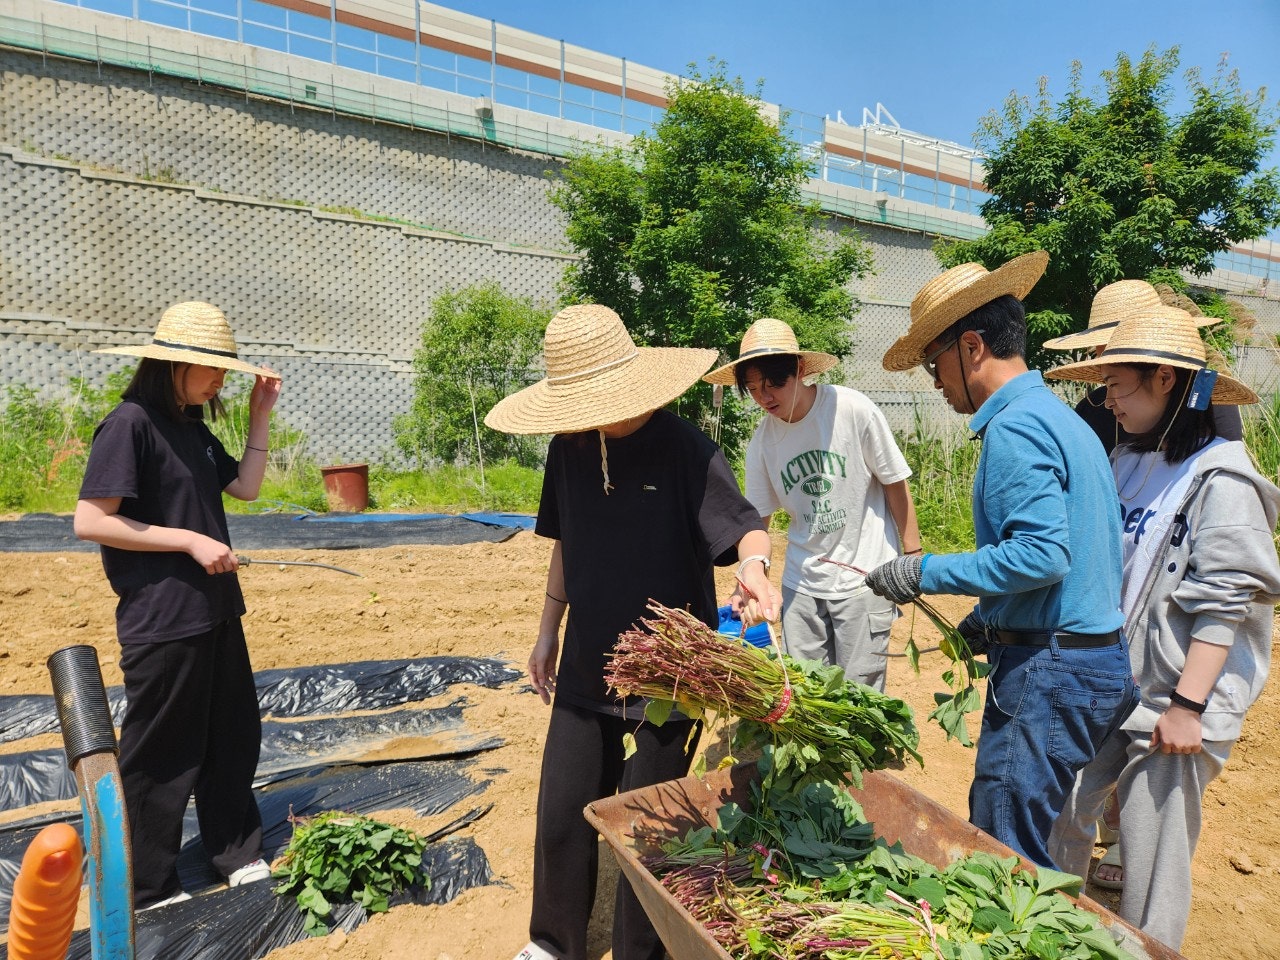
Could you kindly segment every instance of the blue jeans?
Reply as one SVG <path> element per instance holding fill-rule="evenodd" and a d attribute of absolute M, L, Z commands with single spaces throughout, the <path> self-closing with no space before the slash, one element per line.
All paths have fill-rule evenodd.
<path fill-rule="evenodd" d="M 992 646 L 988 652 L 991 668 L 970 796 L 970 821 L 1037 865 L 1057 869 L 1048 851 L 1050 832 L 1073 787 L 1077 772 L 1090 762 L 1108 735 L 1115 730 L 1138 702 L 1138 691 L 1132 674 L 1127 640 L 1108 647 L 1061 649 L 1055 641 L 1050 647 Z"/>

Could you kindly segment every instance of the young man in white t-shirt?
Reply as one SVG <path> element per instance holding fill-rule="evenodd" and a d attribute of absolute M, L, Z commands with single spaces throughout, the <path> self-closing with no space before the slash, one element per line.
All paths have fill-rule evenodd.
<path fill-rule="evenodd" d="M 786 650 L 791 656 L 839 664 L 848 679 L 884 690 L 890 627 L 897 614 L 896 606 L 869 591 L 862 574 L 903 553 L 920 553 L 920 537 L 907 479 L 911 473 L 880 410 L 864 395 L 850 388 L 809 382 L 838 363 L 831 354 L 800 350 L 792 329 L 780 320 L 762 317 L 746 332 L 738 359 L 703 378 L 723 385 L 734 384 L 769 414 L 757 427 L 746 451 L 746 496 L 765 518 L 785 509 L 790 521 L 783 585 L 783 630 Z"/>

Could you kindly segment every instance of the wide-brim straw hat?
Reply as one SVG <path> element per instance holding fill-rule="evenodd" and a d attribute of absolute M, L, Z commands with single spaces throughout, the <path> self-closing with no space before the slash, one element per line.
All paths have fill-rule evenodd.
<path fill-rule="evenodd" d="M 1047 251 L 1035 251 L 1015 258 L 992 272 L 979 263 L 966 263 L 952 268 L 926 283 L 912 300 L 910 311 L 911 322 L 908 331 L 893 344 L 884 356 L 883 367 L 890 371 L 907 371 L 924 361 L 924 348 L 953 324 L 976 309 L 1004 295 L 1011 295 L 1020 300 L 1024 299 L 1044 273 L 1049 260 Z"/>
<path fill-rule="evenodd" d="M 1131 279 L 1111 283 L 1098 290 L 1093 299 L 1086 329 L 1045 341 L 1043 346 L 1050 349 L 1069 350 L 1092 349 L 1105 346 L 1122 320 L 1166 307 L 1155 287 L 1146 281 Z M 1197 327 L 1207 327 L 1221 322 L 1218 317 L 1192 317 Z"/>
<path fill-rule="evenodd" d="M 714 370 L 702 378 L 706 382 L 719 385 L 733 385 L 736 381 L 735 368 L 741 363 L 772 355 L 794 355 L 800 358 L 800 379 L 812 377 L 831 369 L 839 363 L 838 358 L 829 353 L 801 350 L 794 332 L 788 324 L 775 318 L 764 317 L 757 320 L 749 327 L 741 342 L 739 355 L 737 359 Z"/>
<path fill-rule="evenodd" d="M 194 364 L 237 371 L 280 380 L 280 374 L 239 359 L 237 346 L 225 315 L 216 307 L 206 302 L 192 301 L 175 304 L 164 311 L 150 343 L 139 346 L 114 347 L 99 349 L 95 353 L 125 355 Z"/>
<path fill-rule="evenodd" d="M 1154 365 L 1166 365 L 1198 371 L 1208 366 L 1206 350 L 1194 318 L 1187 312 L 1178 308 L 1163 306 L 1158 311 L 1153 309 L 1120 322 L 1100 356 L 1064 365 L 1045 373 L 1046 378 L 1091 383 L 1103 383 L 1103 366 L 1127 363 Z M 1210 398 L 1212 403 L 1220 405 L 1239 405 L 1259 402 L 1256 393 L 1239 381 L 1220 371 Z"/>
<path fill-rule="evenodd" d="M 579 432 L 617 423 L 665 406 L 695 384 L 717 358 L 715 349 L 636 347 L 617 313 L 602 305 L 584 304 L 567 307 L 552 318 L 543 337 L 546 378 L 499 401 L 484 418 L 487 427 L 512 434 L 542 434 Z"/>

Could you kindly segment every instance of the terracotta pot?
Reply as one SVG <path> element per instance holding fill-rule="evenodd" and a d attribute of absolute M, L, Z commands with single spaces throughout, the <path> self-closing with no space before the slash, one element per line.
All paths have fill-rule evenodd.
<path fill-rule="evenodd" d="M 320 471 L 324 481 L 329 510 L 340 512 L 361 512 L 368 508 L 368 463 L 352 463 L 339 465 L 321 466 Z"/>

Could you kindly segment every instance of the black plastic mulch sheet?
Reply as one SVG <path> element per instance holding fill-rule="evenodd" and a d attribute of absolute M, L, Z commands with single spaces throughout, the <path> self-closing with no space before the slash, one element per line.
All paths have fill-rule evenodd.
<path fill-rule="evenodd" d="M 221 889 L 183 902 L 136 915 L 135 957 L 139 960 L 254 960 L 265 956 L 273 950 L 307 938 L 303 931 L 304 919 L 293 897 L 274 894 L 275 880 L 269 880 L 232 889 Z M 469 837 L 427 845 L 422 860 L 431 883 L 429 888 L 416 887 L 391 897 L 390 904 L 446 904 L 468 889 L 494 882 L 486 856 Z M 369 917 L 363 907 L 350 902 L 335 905 L 332 918 L 334 929 L 353 930 Z M 90 932 L 81 930 L 73 935 L 67 960 L 91 960 Z M 7 947 L 0 945 L 0 958 L 7 958 Z"/>
<path fill-rule="evenodd" d="M 465 699 L 434 709 L 402 709 L 379 714 L 296 721 L 268 721 L 263 723 L 261 751 L 255 784 L 259 786 L 316 766 L 356 761 L 392 740 L 402 738 L 420 738 L 419 750 L 406 759 L 441 758 L 491 749 L 501 744 L 500 738 L 481 736 L 465 729 L 462 713 Z M 41 802 L 75 799 L 78 787 L 61 748 L 0 755 L 0 810 L 13 810 Z"/>
<path fill-rule="evenodd" d="M 503 661 L 464 657 L 429 657 L 414 659 L 370 661 L 257 671 L 255 677 L 261 714 L 279 717 L 291 717 L 382 709 L 437 696 L 453 684 L 469 683 L 493 689 L 522 675 Z M 0 695 L 0 743 L 59 731 L 53 697 L 48 695 Z M 124 687 L 114 686 L 106 690 L 114 723 L 119 724 L 124 710 Z"/>
<path fill-rule="evenodd" d="M 492 781 L 471 779 L 475 758 L 392 763 L 376 766 L 341 766 L 314 769 L 256 790 L 263 825 L 263 851 L 268 860 L 280 855 L 291 836 L 290 816 L 303 817 L 334 809 L 371 816 L 386 809 L 411 808 L 420 816 L 436 816 L 466 799 L 479 796 Z M 43 816 L 36 821 L 0 826 L 0 918 L 7 927 L 12 889 L 24 853 L 31 840 L 51 818 Z M 183 825 L 183 846 L 179 855 L 178 870 L 183 889 L 193 893 L 215 887 L 228 894 L 205 854 L 198 833 L 195 809 L 189 806 Z M 458 867 L 469 878 L 488 877 L 487 860 L 481 870 L 473 861 L 485 855 L 477 848 L 473 857 L 460 861 Z M 432 837 L 437 838 L 482 816 L 488 808 L 471 809 Z M 458 881 L 449 878 L 447 871 L 430 874 L 434 888 L 439 883 L 445 891 Z M 260 956 L 252 953 L 191 953 L 182 956 L 222 958 Z M 58 817 L 81 829 L 80 816 Z M 244 917 L 232 916 L 233 927 L 247 925 Z M 169 959 L 170 953 L 154 954 Z M 207 899 L 222 895 L 214 891 Z M 446 858 L 444 867 L 453 862 Z"/>
<path fill-rule="evenodd" d="M 461 517 L 449 516 L 362 523 L 328 521 L 322 516 L 313 517 L 277 514 L 227 514 L 231 544 L 238 551 L 261 551 L 295 549 L 338 549 L 371 548 L 398 545 L 453 545 L 477 542 L 503 542 L 519 531 L 513 526 L 486 523 Z M 0 522 L 0 552 L 90 552 L 100 549 L 96 543 L 79 540 L 73 533 L 71 515 L 28 514 L 17 520 Z M 269 559 L 304 559 L 293 556 L 269 555 L 265 558 L 249 557 L 261 563 Z M 242 576 L 252 576 L 252 566 Z"/>

